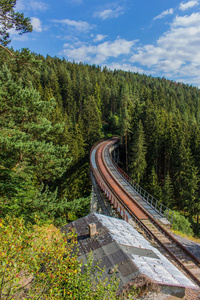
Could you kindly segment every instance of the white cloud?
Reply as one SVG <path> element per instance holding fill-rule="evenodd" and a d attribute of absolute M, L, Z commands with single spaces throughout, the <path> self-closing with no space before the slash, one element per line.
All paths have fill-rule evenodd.
<path fill-rule="evenodd" d="M 118 39 L 113 42 L 114 43 L 104 42 L 103 44 L 99 44 L 97 47 L 97 53 L 106 57 L 110 56 L 117 57 L 122 54 L 129 54 L 132 46 L 133 46 L 134 42 L 135 41 L 127 41 L 123 39 Z"/>
<path fill-rule="evenodd" d="M 18 0 L 16 4 L 16 6 L 15 6 L 17 11 L 20 10 L 24 10 L 25 6 L 24 5 L 23 0 Z"/>
<path fill-rule="evenodd" d="M 35 1 L 31 1 L 30 4 L 31 9 L 33 10 L 37 10 L 44 11 L 48 9 L 48 4 L 41 2 Z"/>
<path fill-rule="evenodd" d="M 199 50 L 200 46 L 200 13 L 192 14 L 191 15 L 182 17 L 176 16 L 173 21 L 169 30 L 166 32 L 157 40 L 155 45 L 146 45 L 137 49 L 133 55 L 130 60 L 133 63 L 139 63 L 144 66 L 145 66 L 158 73 L 162 73 L 166 77 L 182 78 L 187 77 L 192 77 L 195 84 L 196 84 L 196 78 L 200 78 L 200 54 Z"/>
<path fill-rule="evenodd" d="M 40 11 L 44 11 L 48 9 L 49 7 L 49 5 L 47 3 L 39 1 L 31 0 L 18 0 L 16 6 L 16 10 L 29 10 Z"/>
<path fill-rule="evenodd" d="M 99 42 L 103 40 L 107 37 L 107 35 L 97 34 L 93 41 L 95 42 Z"/>
<path fill-rule="evenodd" d="M 120 56 L 121 55 L 127 55 L 131 53 L 131 49 L 135 41 L 129 41 L 122 39 L 117 39 L 113 42 L 105 42 L 100 44 L 96 46 L 88 45 L 90 46 L 82 45 L 83 46 L 77 48 L 73 47 L 68 44 L 66 45 L 65 43 L 65 49 L 60 54 L 64 55 L 69 59 L 73 60 L 86 62 L 90 63 L 101 64 L 105 62 L 108 58 L 112 57 L 116 58 Z"/>
<path fill-rule="evenodd" d="M 200 13 L 193 13 L 185 16 L 175 16 L 169 25 L 169 29 L 160 36 L 155 42 L 155 43 L 138 46 L 137 40 L 128 41 L 119 37 L 112 41 L 103 41 L 107 36 L 100 34 L 95 35 L 91 34 L 90 37 L 92 41 L 91 44 L 87 44 L 78 39 L 68 40 L 63 49 L 59 54 L 66 56 L 66 59 L 85 62 L 90 64 L 105 65 L 111 69 L 120 69 L 128 71 L 150 74 L 154 76 L 164 76 L 168 78 L 172 78 L 178 81 L 193 84 L 200 86 L 200 54 L 199 50 L 200 46 Z M 63 23 L 76 28 L 82 27 L 79 22 L 68 20 Z M 88 22 L 85 30 L 89 30 L 88 27 L 91 28 Z"/>
<path fill-rule="evenodd" d="M 14 35 L 12 39 L 12 41 L 17 41 L 24 42 L 29 40 L 28 36 L 26 35 Z"/>
<path fill-rule="evenodd" d="M 199 1 L 197 0 L 193 0 L 189 1 L 185 3 L 181 2 L 183 3 L 180 3 L 179 9 L 183 11 L 184 11 L 195 6 L 198 6 L 199 5 Z"/>
<path fill-rule="evenodd" d="M 33 27 L 33 30 L 37 32 L 42 32 L 42 27 L 40 19 L 35 17 L 32 17 L 31 19 L 31 23 Z"/>
<path fill-rule="evenodd" d="M 164 18 L 166 15 L 170 15 L 173 14 L 174 11 L 173 8 L 169 9 L 164 11 L 153 19 L 153 20 L 160 19 Z"/>
<path fill-rule="evenodd" d="M 71 46 L 67 47 L 66 43 L 65 45 L 64 45 L 66 49 L 65 48 L 62 52 L 68 59 L 84 62 L 90 61 L 90 55 L 95 52 L 95 47 L 93 46 L 88 46 L 82 45 L 81 47 L 77 48 L 71 48 Z"/>
<path fill-rule="evenodd" d="M 16 31 L 15 28 L 11 28 L 10 30 L 9 28 L 9 32 L 11 37 L 13 41 L 28 41 L 29 39 L 27 35 L 19 35 L 19 32 Z"/>
<path fill-rule="evenodd" d="M 199 25 L 200 19 L 200 14 L 198 13 L 194 13 L 189 16 L 188 15 L 182 16 L 176 16 L 173 22 L 172 26 L 176 27 L 181 26 L 186 27 L 190 26 L 194 26 Z"/>
<path fill-rule="evenodd" d="M 141 68 L 135 66 L 129 63 L 118 63 L 114 62 L 109 64 L 103 65 L 102 66 L 103 68 L 105 65 L 108 69 L 113 70 L 122 70 L 126 71 L 135 72 L 135 73 L 137 72 L 141 74 L 145 73 L 146 74 L 150 74 L 148 75 L 152 74 L 152 73 L 145 70 Z"/>
<path fill-rule="evenodd" d="M 53 22 L 57 23 L 61 23 L 61 24 L 70 26 L 70 27 L 74 28 L 78 31 L 81 32 L 85 32 L 85 33 L 89 31 L 91 28 L 92 30 L 92 26 L 88 23 L 84 21 L 77 21 L 66 19 L 62 19 L 64 20 L 53 20 Z"/>
<path fill-rule="evenodd" d="M 111 18 L 116 18 L 120 15 L 124 14 L 124 10 L 123 7 L 119 6 L 114 9 L 106 9 L 102 11 L 99 11 L 94 13 L 94 17 L 97 17 L 103 19 L 103 20 Z"/>

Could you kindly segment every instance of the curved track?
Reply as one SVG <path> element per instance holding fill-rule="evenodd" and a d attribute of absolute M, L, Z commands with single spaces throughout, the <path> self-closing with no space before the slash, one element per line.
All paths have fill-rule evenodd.
<path fill-rule="evenodd" d="M 94 145 L 91 151 L 91 168 L 94 176 L 98 184 L 103 191 L 125 221 L 132 218 L 142 230 L 146 234 L 158 244 L 161 251 L 189 277 L 195 283 L 200 287 L 200 261 L 172 236 L 169 231 L 153 218 L 151 214 L 147 211 L 131 196 L 127 190 L 130 189 L 127 182 L 123 183 L 123 178 L 117 170 L 111 158 L 109 148 L 118 141 L 118 137 L 113 139 L 101 141 Z"/>

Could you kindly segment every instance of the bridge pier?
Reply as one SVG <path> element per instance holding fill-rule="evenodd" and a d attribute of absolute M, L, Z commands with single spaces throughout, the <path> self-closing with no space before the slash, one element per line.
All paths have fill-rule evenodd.
<path fill-rule="evenodd" d="M 119 216 L 114 208 L 108 200 L 106 196 L 103 192 L 99 187 L 91 171 L 90 174 L 92 186 L 92 191 L 90 209 L 90 213 L 98 213 L 117 218 L 119 218 Z"/>

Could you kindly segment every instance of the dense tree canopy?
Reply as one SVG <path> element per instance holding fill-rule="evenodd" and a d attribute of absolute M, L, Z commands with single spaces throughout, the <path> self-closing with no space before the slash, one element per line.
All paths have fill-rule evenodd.
<path fill-rule="evenodd" d="M 109 294 L 110 299 L 116 299 L 117 284 L 107 284 L 90 275 L 93 271 L 92 261 L 88 261 L 85 274 L 81 269 L 76 255 L 70 253 L 77 242 L 74 234 L 70 234 L 66 248 L 66 242 L 55 227 L 47 225 L 52 223 L 59 226 L 83 216 L 89 212 L 91 188 L 89 172 L 89 154 L 91 146 L 99 139 L 116 135 L 121 136 L 121 165 L 133 179 L 163 203 L 173 209 L 178 210 L 190 220 L 196 233 L 199 234 L 200 196 L 200 90 L 194 87 L 159 78 L 128 72 L 107 69 L 80 63 L 73 63 L 54 57 L 38 55 L 27 49 L 15 51 L 6 47 L 10 41 L 9 31 L 12 27 L 21 34 L 33 31 L 30 20 L 23 15 L 15 11 L 16 0 L 0 0 L 0 217 L 0 265 L 4 267 L 0 272 L 0 298 L 5 295 L 7 299 L 13 299 L 13 295 L 19 292 L 34 299 L 43 293 L 48 300 L 56 297 L 60 299 L 75 298 L 101 299 Z M 192 233 L 189 222 L 177 213 L 177 223 L 182 224 L 186 232 Z M 33 276 L 28 290 L 18 279 L 25 274 Z M 90 289 L 94 282 L 97 289 Z M 46 271 L 41 271 L 42 266 Z"/>
<path fill-rule="evenodd" d="M 47 209 L 46 214 L 56 218 L 60 214 L 62 218 L 71 219 L 77 218 L 65 203 L 78 200 L 80 209 L 78 215 L 87 211 L 87 207 L 84 203 L 84 198 L 90 196 L 89 169 L 89 148 L 100 138 L 111 135 L 122 135 L 121 163 L 125 165 L 130 175 L 145 188 L 158 197 L 160 201 L 174 209 L 178 208 L 193 221 L 198 221 L 200 206 L 199 202 L 200 148 L 200 92 L 198 88 L 167 80 L 163 78 L 154 78 L 136 73 L 117 71 L 111 71 L 106 68 L 68 62 L 64 59 L 45 57 L 32 53 L 27 49 L 23 49 L 14 53 L 19 59 L 11 61 L 9 54 L 4 51 L 0 51 L 1 61 L 1 83 L 0 87 L 1 103 L 1 139 L 2 143 L 1 166 L 4 176 L 0 184 L 1 198 L 11 199 L 13 209 L 19 204 L 18 199 L 26 199 L 25 194 L 34 201 L 51 193 L 52 205 L 60 207 L 54 216 Z M 28 206 L 24 204 L 20 206 L 20 211 Z M 21 61 L 27 62 L 22 66 Z"/>

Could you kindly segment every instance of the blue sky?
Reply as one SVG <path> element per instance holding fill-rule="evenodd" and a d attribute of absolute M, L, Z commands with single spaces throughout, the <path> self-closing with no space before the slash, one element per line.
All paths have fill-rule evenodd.
<path fill-rule="evenodd" d="M 177 0 L 122 0 L 116 1 L 106 0 L 17 0 L 16 9 L 30 18 L 34 29 L 32 33 L 20 36 L 11 30 L 12 41 L 10 45 L 16 49 L 27 48 L 44 56 L 48 54 L 52 56 L 65 57 L 66 60 L 106 66 L 110 69 L 119 69 L 147 74 L 156 77 L 164 77 L 200 87 L 200 0 L 181 1 Z"/>

